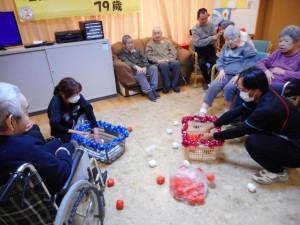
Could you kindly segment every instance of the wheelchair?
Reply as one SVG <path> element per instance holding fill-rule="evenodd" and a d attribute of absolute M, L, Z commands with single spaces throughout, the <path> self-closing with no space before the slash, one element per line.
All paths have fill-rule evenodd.
<path fill-rule="evenodd" d="M 292 102 L 298 108 L 300 108 L 299 100 L 300 98 L 300 80 L 298 79 L 293 79 L 289 81 L 288 81 L 285 83 L 281 92 L 281 96 L 285 97 L 286 98 Z"/>
<path fill-rule="evenodd" d="M 61 191 L 54 196 L 50 194 L 34 166 L 28 163 L 22 165 L 11 175 L 9 180 L 4 186 L 0 187 L 0 224 L 7 225 L 17 224 L 24 225 L 48 225 L 52 224 L 57 225 L 85 224 L 94 225 L 99 224 L 103 225 L 105 213 L 105 202 L 103 193 L 107 176 L 107 172 L 101 173 L 96 160 L 92 158 L 88 163 L 90 163 L 87 169 L 86 178 L 81 180 L 74 181 L 73 179 L 79 164 L 83 157 L 84 151 L 78 148 L 73 157 L 73 163 L 70 176 Z"/>

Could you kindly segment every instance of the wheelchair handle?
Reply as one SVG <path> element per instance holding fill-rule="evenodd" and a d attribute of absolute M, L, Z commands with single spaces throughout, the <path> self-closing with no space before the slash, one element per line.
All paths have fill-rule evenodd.
<path fill-rule="evenodd" d="M 71 166 L 71 171 L 70 175 L 68 179 L 61 190 L 60 190 L 58 194 L 63 195 L 66 193 L 76 172 L 77 170 L 77 166 L 78 168 L 79 163 L 84 152 L 82 149 L 77 149 L 77 150 L 74 155 L 73 159 L 72 168 Z"/>
<path fill-rule="evenodd" d="M 23 209 L 23 202 L 26 186 L 28 185 L 29 179 L 30 178 L 26 179 L 23 178 L 24 174 L 23 173 L 28 170 L 31 172 L 36 172 L 36 171 L 35 167 L 31 164 L 29 163 L 25 163 L 18 167 L 18 169 L 13 174 L 8 181 L 1 191 L 0 196 L 0 205 L 5 203 L 8 197 L 9 199 L 10 192 L 14 189 L 16 184 L 21 181 L 23 181 L 24 186 L 23 188 L 22 195 L 21 200 L 22 198 L 22 202 L 21 204 Z"/>

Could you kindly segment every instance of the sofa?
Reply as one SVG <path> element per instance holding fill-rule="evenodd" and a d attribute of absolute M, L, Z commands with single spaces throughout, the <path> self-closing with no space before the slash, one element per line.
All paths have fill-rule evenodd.
<path fill-rule="evenodd" d="M 123 48 L 123 44 L 121 41 L 115 43 L 111 46 L 113 58 L 113 65 L 116 78 L 117 88 L 120 93 L 125 97 L 137 94 L 142 92 L 138 83 L 134 77 L 134 74 L 131 68 L 125 63 L 118 59 L 117 54 L 120 49 Z M 177 51 L 177 56 L 179 61 L 181 65 L 181 69 L 179 81 L 179 85 L 188 84 L 190 76 L 193 70 L 194 60 L 193 55 L 187 50 L 178 45 L 178 43 L 172 41 Z M 145 52 L 146 46 L 148 42 L 152 37 L 148 37 L 144 38 L 138 39 L 133 39 L 135 48 L 139 48 L 143 54 Z M 163 83 L 161 75 L 159 73 L 158 78 L 158 89 L 161 89 Z"/>

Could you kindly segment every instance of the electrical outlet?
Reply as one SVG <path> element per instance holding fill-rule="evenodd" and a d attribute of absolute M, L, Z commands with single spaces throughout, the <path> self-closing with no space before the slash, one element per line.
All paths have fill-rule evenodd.
<path fill-rule="evenodd" d="M 248 0 L 247 3 L 247 9 L 251 9 L 252 1 L 253 0 Z"/>

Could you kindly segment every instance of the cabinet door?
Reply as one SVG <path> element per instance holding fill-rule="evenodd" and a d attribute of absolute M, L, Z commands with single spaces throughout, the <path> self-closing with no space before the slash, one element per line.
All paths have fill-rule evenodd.
<path fill-rule="evenodd" d="M 29 106 L 29 111 L 30 113 L 39 111 L 47 109 L 49 103 L 53 94 L 54 86 L 51 76 L 45 52 L 43 51 L 34 51 L 30 52 L 25 52 L 14 54 L 6 54 L 0 56 L 0 81 L 10 83 L 15 85 L 19 87 L 21 91 L 27 99 Z"/>
<path fill-rule="evenodd" d="M 87 100 L 96 99 L 116 95 L 116 87 L 112 61 L 111 49 L 109 41 L 84 41 L 71 44 L 62 44 L 61 46 L 57 45 L 56 48 L 46 49 L 46 53 L 48 58 L 54 84 L 58 84 L 61 79 L 65 77 L 72 77 L 80 83 L 83 88 L 82 93 Z"/>

